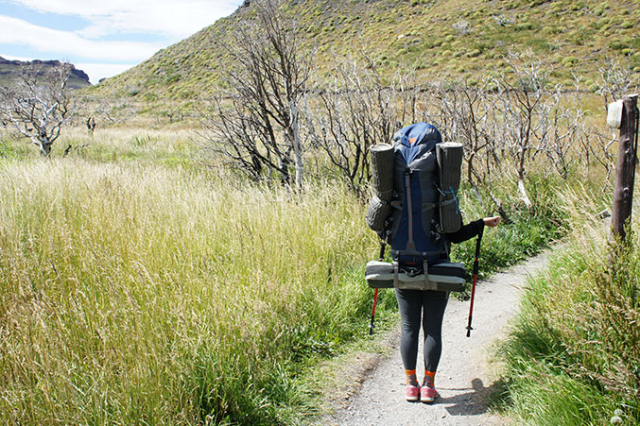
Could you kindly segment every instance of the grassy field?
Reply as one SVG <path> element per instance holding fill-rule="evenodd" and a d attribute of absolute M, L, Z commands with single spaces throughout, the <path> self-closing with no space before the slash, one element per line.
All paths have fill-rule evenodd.
<path fill-rule="evenodd" d="M 304 380 L 314 373 L 314 361 L 340 353 L 346 343 L 368 340 L 367 328 L 372 292 L 363 281 L 364 264 L 377 254 L 375 235 L 364 226 L 365 205 L 337 181 L 311 181 L 303 193 L 244 182 L 233 173 L 201 166 L 193 133 L 185 129 L 144 130 L 133 128 L 104 129 L 91 137 L 80 127 L 68 129 L 50 160 L 41 159 L 29 144 L 4 135 L 0 161 L 0 378 L 0 418 L 9 423 L 238 424 L 304 424 L 319 408 L 323 380 Z M 485 239 L 486 271 L 505 266 L 533 253 L 558 234 L 550 202 L 540 203 L 537 212 L 511 212 L 515 221 Z M 378 314 L 381 330 L 396 317 L 394 294 L 382 291 Z M 467 190 L 463 202 L 468 220 L 483 216 L 483 211 Z M 555 185 L 539 185 L 536 197 L 553 201 Z M 472 245 L 460 246 L 454 256 L 471 263 Z M 61 154 L 69 144 L 75 148 L 64 159 Z"/>
<path fill-rule="evenodd" d="M 202 105 L 194 100 L 217 86 L 226 55 L 213 46 L 232 23 L 231 17 L 161 52 L 135 69 L 81 93 L 76 125 L 65 128 L 50 159 L 38 158 L 37 149 L 0 128 L 0 424 L 308 424 L 334 385 L 318 376 L 318 362 L 356 347 L 371 347 L 367 329 L 373 291 L 366 286 L 363 274 L 366 262 L 377 257 L 378 242 L 364 222 L 367 173 L 353 185 L 354 194 L 311 134 L 326 130 L 324 117 L 347 107 L 308 110 L 303 121 L 306 181 L 301 191 L 281 187 L 275 168 L 264 167 L 252 183 L 236 168 L 204 154 L 203 139 L 193 128 Z M 326 70 L 336 71 L 337 60 L 376 46 L 360 75 L 371 92 L 354 90 L 349 75 L 336 83 L 335 98 L 346 105 L 352 92 L 360 108 L 331 122 L 346 133 L 334 140 L 333 149 L 344 149 L 344 136 L 363 135 L 391 123 L 426 120 L 439 126 L 447 140 L 464 141 L 475 162 L 458 195 L 466 221 L 496 214 L 498 202 L 511 219 L 483 239 L 482 272 L 483 276 L 532 256 L 551 241 L 567 236 L 571 243 L 548 272 L 531 283 L 520 322 L 502 351 L 507 365 L 501 408 L 519 424 L 603 424 L 615 416 L 630 424 L 638 421 L 639 362 L 637 236 L 625 250 L 610 245 L 597 214 L 609 206 L 615 144 L 604 125 L 603 105 L 617 92 L 637 90 L 638 71 L 637 2 L 477 1 L 465 3 L 418 0 L 409 2 L 292 2 L 289 12 L 298 17 L 306 48 L 317 48 L 315 79 L 324 80 Z M 547 87 L 534 114 L 522 102 L 500 105 L 509 92 L 496 86 L 502 77 L 522 79 L 520 87 Z M 542 61 L 544 80 L 525 75 L 509 63 L 509 52 L 530 50 Z M 380 330 L 397 323 L 394 292 L 382 291 L 377 312 Z M 474 240 L 455 247 L 452 257 L 471 266 Z M 82 122 L 90 113 L 100 122 L 95 134 L 88 134 Z M 405 90 L 403 73 L 415 71 L 417 90 Z M 347 147 L 345 157 L 369 150 L 369 141 Z M 384 89 L 398 71 L 398 88 Z M 605 57 L 619 62 L 605 73 Z M 102 100 L 107 94 L 118 100 L 107 106 Z M 563 83 L 566 89 L 550 90 L 554 83 Z"/>
<path fill-rule="evenodd" d="M 296 361 L 315 353 L 326 354 L 364 325 L 367 297 L 359 272 L 374 241 L 362 224 L 362 206 L 338 186 L 311 189 L 299 197 L 282 190 L 229 184 L 213 176 L 182 169 L 123 162 L 106 164 L 68 158 L 56 161 L 3 161 L 0 170 L 1 309 L 0 313 L 2 390 L 0 400 L 0 418 L 25 424 L 64 423 L 189 423 L 230 419 L 245 424 L 291 423 L 277 406 L 295 397 L 284 383 Z"/>
<path fill-rule="evenodd" d="M 415 69 L 420 83 L 441 79 L 466 79 L 472 84 L 510 72 L 504 60 L 510 52 L 531 52 L 553 71 L 550 77 L 551 83 L 573 86 L 575 75 L 584 89 L 595 91 L 600 77 L 598 69 L 610 67 L 610 60 L 615 60 L 631 69 L 636 79 L 640 73 L 640 41 L 637 30 L 640 20 L 640 9 L 634 0 L 616 2 L 596 0 L 568 1 L 515 0 L 498 2 L 483 0 L 454 1 L 450 0 L 379 0 L 335 2 L 323 0 L 286 2 L 288 15 L 293 19 L 303 50 L 313 57 L 319 86 L 325 86 L 339 63 L 346 58 L 374 67 L 390 80 L 396 73 L 408 69 Z M 147 103 L 151 112 L 167 110 L 167 100 L 178 101 L 185 110 L 197 107 L 193 99 L 204 98 L 217 91 L 225 73 L 233 64 L 226 46 L 231 34 L 237 34 L 238 23 L 252 13 L 251 7 L 240 7 L 236 13 L 176 44 L 158 52 L 151 58 L 134 68 L 85 91 L 86 95 Z"/>

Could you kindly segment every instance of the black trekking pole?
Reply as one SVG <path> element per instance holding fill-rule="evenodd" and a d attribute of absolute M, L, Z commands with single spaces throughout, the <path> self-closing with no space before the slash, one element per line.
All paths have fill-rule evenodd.
<path fill-rule="evenodd" d="M 371 335 L 373 334 L 375 314 L 375 313 L 377 302 L 379 288 L 376 288 L 374 294 L 374 298 L 372 310 L 371 319 L 369 327 L 369 334 Z M 379 261 L 383 261 L 384 259 L 384 255 L 386 243 L 383 241 L 381 241 L 381 244 L 379 256 Z"/>
<path fill-rule="evenodd" d="M 479 262 L 481 243 L 482 238 L 483 234 L 483 229 L 478 235 L 476 245 L 475 258 L 473 268 L 473 280 L 471 298 L 469 315 L 468 320 L 467 333 L 466 337 L 470 337 L 471 332 L 472 328 L 471 324 L 472 324 L 473 313 L 475 294 L 477 279 L 479 268 Z"/>

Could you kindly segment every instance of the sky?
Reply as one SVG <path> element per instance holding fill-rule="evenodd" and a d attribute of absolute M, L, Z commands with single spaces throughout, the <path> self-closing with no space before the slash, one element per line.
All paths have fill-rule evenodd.
<path fill-rule="evenodd" d="M 156 52 L 186 38 L 236 10 L 243 0 L 0 0 L 0 57 L 13 60 L 54 59 L 69 62 L 88 74 L 92 84 L 98 83 L 100 79 L 118 74 L 150 58 Z"/>

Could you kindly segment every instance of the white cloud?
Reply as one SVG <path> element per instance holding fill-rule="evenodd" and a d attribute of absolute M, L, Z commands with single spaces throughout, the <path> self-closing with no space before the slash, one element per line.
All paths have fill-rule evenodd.
<path fill-rule="evenodd" d="M 212 24 L 218 19 L 233 12 L 243 0 L 224 0 L 220 1 L 202 0 L 186 0 L 180 1 L 168 0 L 12 0 L 34 11 L 69 15 L 83 18 L 89 21 L 90 25 L 81 31 L 83 35 L 94 37 L 117 33 L 153 33 L 182 38 L 192 34 L 203 28 Z"/>
<path fill-rule="evenodd" d="M 0 0 L 0 4 L 8 1 L 40 13 L 49 13 L 81 19 L 74 21 L 75 31 L 64 31 L 33 24 L 24 20 L 0 14 L 0 46 L 25 46 L 23 55 L 38 55 L 40 59 L 46 58 L 70 61 L 89 75 L 93 84 L 100 79 L 118 74 L 152 56 L 159 50 L 179 41 L 212 24 L 219 18 L 230 15 L 244 0 Z M 126 36 L 130 41 L 114 41 L 108 36 L 115 36 L 121 40 Z M 78 23 L 87 22 L 85 27 L 78 30 Z"/>
<path fill-rule="evenodd" d="M 27 45 L 39 51 L 46 52 L 52 52 L 63 55 L 78 56 L 89 59 L 95 59 L 103 61 L 140 61 L 150 57 L 165 45 L 159 44 L 128 41 L 104 41 L 90 40 L 70 32 L 51 29 L 34 25 L 22 20 L 0 15 L 0 44 L 12 44 Z"/>
<path fill-rule="evenodd" d="M 16 56 L 3 54 L 0 56 L 1 57 L 7 60 L 16 61 L 30 61 L 34 59 L 20 56 Z"/>

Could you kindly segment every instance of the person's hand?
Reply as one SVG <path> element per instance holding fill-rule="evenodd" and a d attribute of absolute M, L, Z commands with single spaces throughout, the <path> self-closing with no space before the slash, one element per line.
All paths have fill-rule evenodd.
<path fill-rule="evenodd" d="M 491 217 L 485 218 L 483 219 L 485 226 L 494 227 L 495 227 L 500 223 L 501 217 L 499 216 L 493 216 L 495 217 Z"/>

